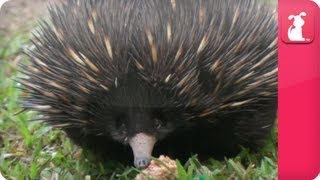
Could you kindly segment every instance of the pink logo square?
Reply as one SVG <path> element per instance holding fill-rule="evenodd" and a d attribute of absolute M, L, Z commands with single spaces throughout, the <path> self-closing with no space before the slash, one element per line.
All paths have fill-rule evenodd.
<path fill-rule="evenodd" d="M 281 20 L 281 26 L 282 30 L 281 39 L 286 43 L 292 44 L 303 43 L 310 43 L 314 40 L 315 32 L 315 20 L 314 16 L 315 12 L 315 4 L 312 2 L 301 1 L 297 1 L 293 3 L 288 3 L 286 9 L 282 9 Z"/>

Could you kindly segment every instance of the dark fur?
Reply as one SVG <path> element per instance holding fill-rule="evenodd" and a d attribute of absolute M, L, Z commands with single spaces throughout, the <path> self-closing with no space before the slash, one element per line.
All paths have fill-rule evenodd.
<path fill-rule="evenodd" d="M 169 0 L 79 0 L 79 6 L 76 0 L 70 0 L 60 8 L 50 8 L 53 26 L 45 23 L 34 41 L 35 48 L 29 52 L 32 63 L 29 67 L 23 66 L 25 73 L 31 78 L 22 80 L 25 92 L 30 94 L 25 100 L 24 107 L 37 111 L 44 116 L 40 119 L 65 131 L 74 142 L 102 154 L 108 158 L 113 158 L 117 160 L 131 161 L 132 153 L 127 143 L 126 137 L 131 137 L 138 132 L 144 132 L 155 135 L 159 139 L 154 149 L 154 156 L 164 154 L 183 159 L 193 154 L 199 154 L 200 159 L 209 156 L 221 157 L 233 155 L 239 151 L 239 144 L 254 149 L 262 145 L 273 126 L 277 110 L 277 73 L 266 74 L 277 69 L 277 60 L 276 43 L 272 44 L 277 36 L 275 16 L 269 8 L 259 6 L 252 0 L 176 0 L 175 10 Z M 82 64 L 77 62 L 68 49 L 72 49 L 78 57 L 83 60 L 82 54 L 100 70 L 96 71 L 86 62 Z M 147 33 L 153 37 L 153 44 L 156 48 L 156 61 L 152 56 L 152 47 Z M 112 59 L 104 42 L 105 36 L 109 39 L 112 49 Z M 207 42 L 203 50 L 199 50 L 200 43 L 206 35 Z M 94 33 L 89 28 L 88 21 L 93 21 Z M 171 35 L 168 41 L 168 22 L 171 26 Z M 174 60 L 180 47 L 182 49 L 180 57 Z M 233 22 L 234 16 L 238 11 L 240 16 Z M 91 15 L 96 10 L 96 22 Z M 204 13 L 203 18 L 199 17 L 200 10 Z M 251 101 L 239 105 L 246 100 Z M 252 68 L 261 61 L 259 66 Z M 245 78 L 249 73 L 253 74 Z"/>

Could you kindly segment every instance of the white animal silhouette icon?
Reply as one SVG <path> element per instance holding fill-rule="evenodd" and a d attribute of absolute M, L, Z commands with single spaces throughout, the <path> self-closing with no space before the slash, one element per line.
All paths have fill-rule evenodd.
<path fill-rule="evenodd" d="M 314 179 L 312 180 L 320 180 L 320 172 L 317 177 Z"/>
<path fill-rule="evenodd" d="M 320 7 L 320 0 L 311 0 L 314 2 L 318 5 L 319 9 Z"/>
<path fill-rule="evenodd" d="M 0 11 L 2 6 L 5 2 L 10 1 L 8 0 L 0 0 Z"/>
<path fill-rule="evenodd" d="M 288 32 L 288 36 L 289 40 L 294 41 L 305 41 L 305 39 L 302 34 L 302 28 L 305 23 L 305 22 L 302 18 L 302 16 L 306 16 L 307 14 L 304 12 L 302 12 L 298 15 L 291 15 L 287 18 L 290 20 L 294 19 L 293 24 L 289 27 Z"/>

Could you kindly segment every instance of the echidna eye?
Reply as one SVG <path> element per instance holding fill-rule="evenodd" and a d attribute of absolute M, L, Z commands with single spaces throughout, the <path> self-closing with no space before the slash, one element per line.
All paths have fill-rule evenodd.
<path fill-rule="evenodd" d="M 125 127 L 125 120 L 126 116 L 123 114 L 118 115 L 115 119 L 115 126 L 118 130 L 119 129 L 123 127 Z"/>
<path fill-rule="evenodd" d="M 163 121 L 159 120 L 160 119 L 155 119 L 155 125 L 156 129 L 159 129 L 164 126 L 164 125 Z"/>

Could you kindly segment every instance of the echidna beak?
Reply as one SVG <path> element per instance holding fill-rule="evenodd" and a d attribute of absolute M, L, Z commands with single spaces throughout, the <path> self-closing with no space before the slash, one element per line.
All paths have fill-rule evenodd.
<path fill-rule="evenodd" d="M 149 164 L 151 160 L 151 156 L 154 145 L 156 141 L 156 139 L 154 136 L 143 133 L 138 133 L 129 140 L 129 143 L 132 149 L 134 156 L 134 166 L 140 169 L 144 169 L 144 168 L 148 167 Z"/>

